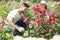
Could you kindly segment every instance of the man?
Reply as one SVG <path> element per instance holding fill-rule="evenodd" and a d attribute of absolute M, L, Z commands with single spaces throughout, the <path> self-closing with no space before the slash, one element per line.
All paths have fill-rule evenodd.
<path fill-rule="evenodd" d="M 22 33 L 26 28 L 26 24 L 24 23 L 23 22 L 24 19 L 20 19 L 24 16 L 23 14 L 28 11 L 26 10 L 30 7 L 29 6 L 27 3 L 23 3 L 19 9 L 17 9 L 10 11 L 10 12 L 7 17 L 6 19 L 11 26 L 15 29 L 13 34 L 14 36 L 19 35 L 24 33 Z M 21 20 L 21 21 L 20 22 L 20 20 Z"/>

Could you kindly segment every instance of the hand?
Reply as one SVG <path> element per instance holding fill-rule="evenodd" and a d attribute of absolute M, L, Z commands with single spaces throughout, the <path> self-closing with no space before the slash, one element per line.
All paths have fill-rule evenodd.
<path fill-rule="evenodd" d="M 19 27 L 18 30 L 20 32 L 24 32 L 24 28 L 23 27 Z"/>

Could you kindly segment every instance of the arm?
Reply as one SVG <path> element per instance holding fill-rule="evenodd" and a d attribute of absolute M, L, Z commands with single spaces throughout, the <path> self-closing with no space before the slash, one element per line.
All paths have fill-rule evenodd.
<path fill-rule="evenodd" d="M 21 28 L 20 28 L 16 25 L 14 23 L 14 19 L 12 18 L 9 20 L 7 20 L 10 25 L 15 29 L 17 29 L 20 33 L 22 31 Z"/>

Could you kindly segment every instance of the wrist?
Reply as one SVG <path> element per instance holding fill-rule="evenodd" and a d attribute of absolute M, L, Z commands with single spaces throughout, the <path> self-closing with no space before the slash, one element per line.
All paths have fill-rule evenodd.
<path fill-rule="evenodd" d="M 15 29 L 17 29 L 18 31 L 19 27 L 15 25 Z"/>

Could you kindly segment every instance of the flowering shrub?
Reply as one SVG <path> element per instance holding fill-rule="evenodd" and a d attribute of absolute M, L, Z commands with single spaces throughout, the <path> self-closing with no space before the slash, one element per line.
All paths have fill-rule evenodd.
<path fill-rule="evenodd" d="M 57 4 L 57 2 L 47 2 L 47 7 L 49 9 L 49 12 L 48 13 L 49 15 L 46 16 L 46 9 L 43 8 L 40 8 L 40 4 L 37 4 L 35 5 L 33 3 L 29 3 L 30 5 L 29 11 L 25 14 L 24 15 L 30 19 L 28 20 L 26 17 L 25 20 L 22 22 L 27 23 L 27 28 L 26 31 L 24 33 L 23 37 L 29 37 L 30 36 L 30 37 L 45 37 L 45 38 L 51 38 L 53 35 L 55 35 L 55 34 L 60 34 L 60 6 Z M 2 6 L 0 7 L 1 9 L 0 9 L 0 16 L 4 17 L 4 18 L 6 18 L 6 16 L 7 16 L 8 12 L 11 10 L 19 7 L 17 7 L 18 3 L 17 2 L 14 2 L 12 3 L 12 2 L 8 2 L 8 3 L 2 5 Z M 6 36 L 5 34 L 6 34 L 6 32 L 4 33 L 4 39 L 7 39 L 5 38 Z M 3 36 L 2 34 L 3 32 L 1 32 L 1 35 Z M 8 32 L 8 36 L 10 33 Z M 3 37 L 0 36 L 2 39 Z M 6 6 L 7 5 L 7 6 Z M 34 6 L 33 5 L 34 5 Z M 13 6 L 14 6 L 14 7 Z M 13 7 L 13 8 L 12 7 Z M 32 8 L 33 7 L 33 8 Z M 28 23 L 27 22 L 28 22 Z M 12 34 L 11 34 L 12 35 Z M 8 40 L 8 39 L 7 40 Z"/>
<path fill-rule="evenodd" d="M 53 35 L 58 34 L 60 33 L 58 28 L 60 27 L 58 25 L 60 24 L 58 22 L 59 22 L 59 18 L 57 18 L 57 17 L 59 13 L 58 14 L 56 10 L 57 10 L 58 5 L 56 4 L 56 2 L 54 2 L 54 4 L 52 4 L 52 1 L 51 4 L 49 4 L 49 6 L 48 6 L 48 3 L 50 3 L 49 1 L 47 4 L 48 7 L 47 8 L 49 9 L 49 12 L 48 12 L 49 15 L 46 15 L 46 9 L 43 8 L 40 8 L 41 5 L 37 4 L 29 8 L 29 11 L 28 11 L 29 14 L 27 14 L 27 17 L 29 17 L 30 18 L 28 23 L 26 32 L 24 33 L 24 35 L 23 35 L 25 37 L 31 36 L 31 37 L 45 37 L 45 38 L 51 38 Z M 54 6 L 51 6 L 54 5 Z M 55 8 L 55 11 L 54 11 Z M 50 7 L 52 7 L 50 8 Z M 51 8 L 53 8 L 51 9 Z M 59 9 L 60 10 L 60 9 Z M 30 15 L 30 16 L 29 16 Z M 26 35 L 27 35 L 27 36 Z"/>

